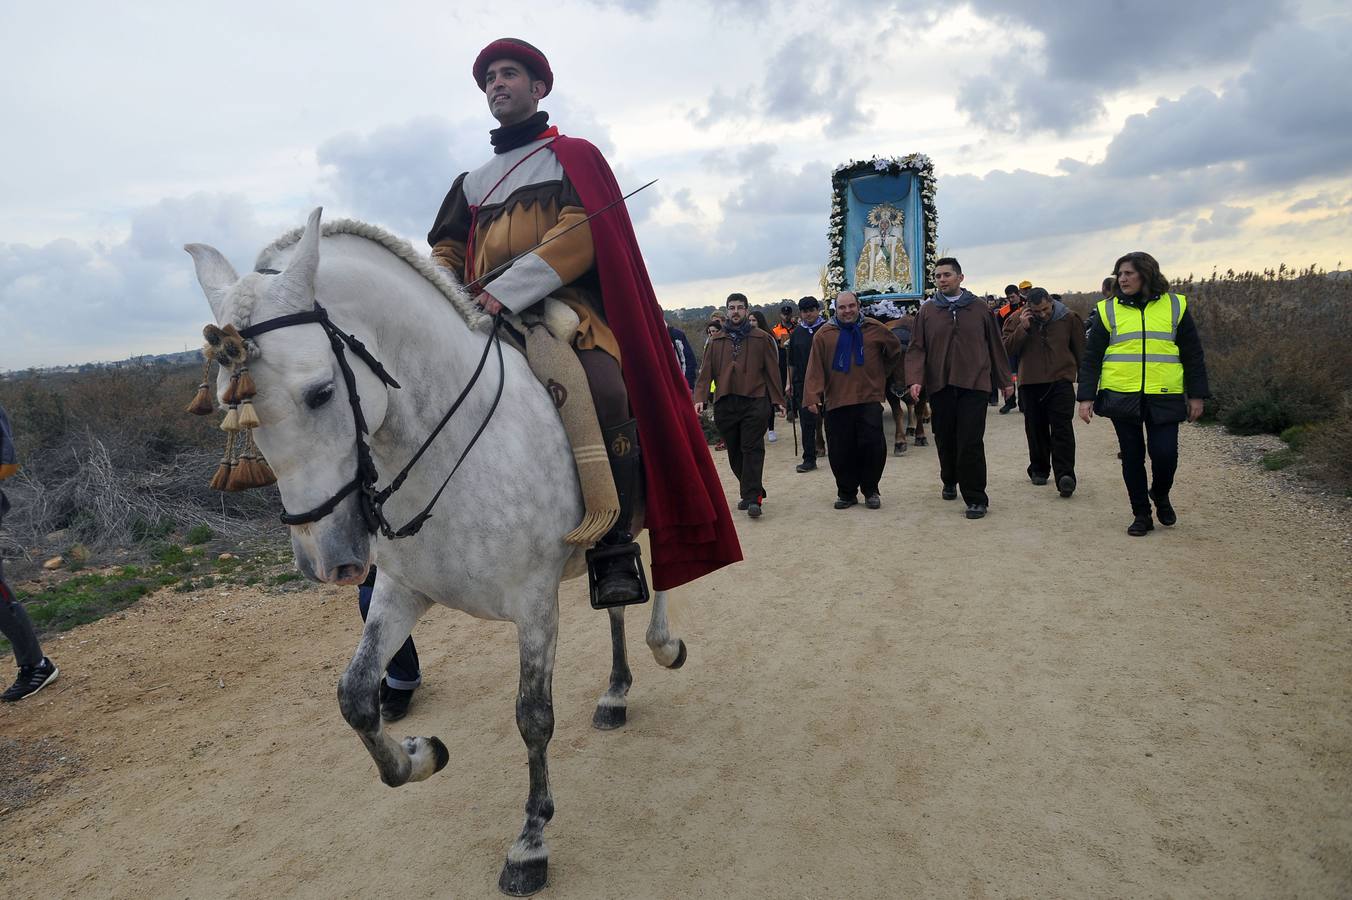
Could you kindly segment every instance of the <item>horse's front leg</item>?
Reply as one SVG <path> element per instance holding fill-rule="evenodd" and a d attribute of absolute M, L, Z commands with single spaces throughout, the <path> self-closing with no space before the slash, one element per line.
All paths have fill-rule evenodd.
<path fill-rule="evenodd" d="M 548 850 L 543 840 L 543 829 L 553 816 L 554 806 L 549 784 L 547 749 L 554 727 L 552 700 L 552 678 L 557 636 L 558 614 L 556 597 L 552 602 L 540 603 L 535 620 L 518 622 L 520 654 L 520 683 L 516 706 L 517 724 L 527 748 L 530 784 L 524 826 L 509 851 L 499 881 L 499 888 L 510 896 L 526 896 L 541 890 L 548 881 Z"/>
<path fill-rule="evenodd" d="M 400 597 L 392 600 L 383 594 L 380 581 L 364 627 L 363 634 L 353 658 L 339 682 L 338 697 L 342 716 L 356 731 L 376 763 L 383 783 L 393 787 L 425 779 L 443 768 L 449 760 L 449 752 L 438 738 L 408 737 L 401 743 L 385 733 L 379 710 L 379 686 L 386 666 L 409 635 L 415 623 L 430 604 L 418 598 Z"/>
<path fill-rule="evenodd" d="M 646 641 L 656 660 L 662 666 L 673 669 L 680 669 L 687 659 L 687 650 L 684 640 L 671 636 L 668 619 L 667 592 L 658 590 L 653 596 L 652 614 L 646 636 Z"/>
<path fill-rule="evenodd" d="M 612 666 L 607 692 L 599 699 L 593 718 L 593 726 L 602 730 L 611 730 L 623 726 L 627 719 L 627 694 L 632 682 L 632 675 L 628 664 L 624 626 L 624 606 L 619 606 L 608 609 L 613 651 Z"/>

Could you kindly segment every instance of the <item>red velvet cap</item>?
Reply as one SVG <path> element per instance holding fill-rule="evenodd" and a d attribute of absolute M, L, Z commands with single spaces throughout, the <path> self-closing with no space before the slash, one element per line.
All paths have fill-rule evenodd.
<path fill-rule="evenodd" d="M 518 61 L 528 67 L 536 79 L 543 81 L 546 85 L 545 96 L 552 90 L 553 74 L 547 59 L 539 49 L 522 40 L 514 38 L 501 38 L 487 45 L 478 55 L 473 65 L 473 74 L 476 84 L 483 90 L 488 67 L 495 61 L 501 59 L 510 59 Z"/>

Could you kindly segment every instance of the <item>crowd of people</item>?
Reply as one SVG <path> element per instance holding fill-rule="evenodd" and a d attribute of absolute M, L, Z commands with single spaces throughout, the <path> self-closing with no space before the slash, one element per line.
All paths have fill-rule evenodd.
<path fill-rule="evenodd" d="M 882 403 L 909 404 L 921 429 L 927 407 L 939 463 L 940 495 L 945 500 L 963 499 L 967 519 L 982 519 L 990 509 L 984 436 L 988 405 L 1022 413 L 1028 453 L 1027 475 L 1033 485 L 1053 484 L 1062 498 L 1071 498 L 1077 487 L 1074 417 L 1089 423 L 1097 413 L 1113 421 L 1133 519 L 1126 532 L 1135 537 L 1178 520 L 1169 497 L 1178 460 L 1178 423 L 1197 420 L 1209 391 L 1201 341 L 1183 295 L 1171 292 L 1156 260 L 1144 251 L 1122 256 L 1102 286 L 1102 297 L 1086 320 L 1051 293 L 1027 280 L 1006 286 L 1003 298 L 976 296 L 963 288 L 964 272 L 955 257 L 937 260 L 934 271 L 935 292 L 911 314 L 890 301 L 842 290 L 825 317 L 815 296 L 780 305 L 780 321 L 771 328 L 739 292 L 707 324 L 703 359 L 696 372 L 693 348 L 678 329 L 670 329 L 698 413 L 709 411 L 740 487 L 740 508 L 756 519 L 765 514 L 764 446 L 774 433 L 775 408 L 802 424 L 802 473 L 814 471 L 824 444 L 836 487 L 835 509 L 882 507 L 880 483 L 887 456 Z M 898 415 L 895 450 L 907 447 Z"/>

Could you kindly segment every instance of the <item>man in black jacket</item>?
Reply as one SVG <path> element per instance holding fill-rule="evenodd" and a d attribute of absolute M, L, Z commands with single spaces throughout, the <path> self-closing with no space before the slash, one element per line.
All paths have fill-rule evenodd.
<path fill-rule="evenodd" d="M 796 472 L 803 473 L 815 470 L 818 451 L 815 440 L 820 416 L 800 404 L 814 336 L 825 321 L 820 314 L 820 302 L 815 298 L 807 295 L 798 302 L 799 322 L 790 335 L 786 353 L 787 361 L 787 383 L 786 392 L 790 406 L 800 417 L 802 425 L 803 445 L 802 461 L 796 468 Z"/>

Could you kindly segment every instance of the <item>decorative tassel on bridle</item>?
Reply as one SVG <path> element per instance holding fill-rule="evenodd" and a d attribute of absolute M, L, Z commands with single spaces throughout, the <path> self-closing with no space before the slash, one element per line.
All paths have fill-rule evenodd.
<path fill-rule="evenodd" d="M 221 399 L 228 409 L 220 427 L 227 435 L 222 459 L 209 484 L 213 490 L 235 492 L 276 483 L 276 476 L 259 451 L 251 432 L 261 424 L 252 403 L 257 391 L 248 369 L 249 352 L 244 340 L 232 324 L 221 327 L 209 325 L 204 328 L 206 362 L 202 384 L 187 411 L 196 414 L 209 414 L 213 409 L 209 389 L 209 369 L 213 360 L 231 371 L 229 383 Z"/>

